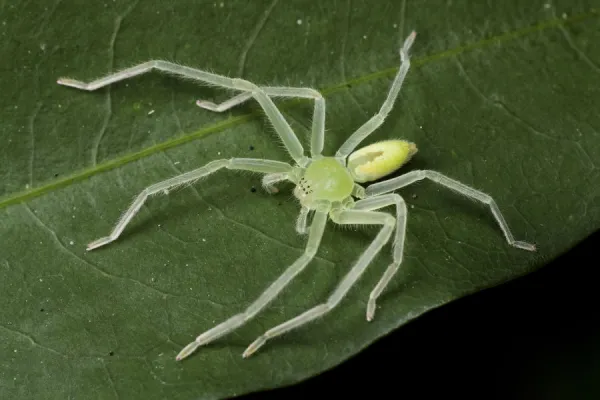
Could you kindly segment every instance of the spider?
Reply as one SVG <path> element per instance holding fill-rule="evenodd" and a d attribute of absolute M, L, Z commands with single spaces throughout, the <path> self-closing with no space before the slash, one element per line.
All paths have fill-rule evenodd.
<path fill-rule="evenodd" d="M 244 358 L 254 353 L 269 340 L 321 317 L 336 307 L 361 276 L 374 258 L 393 236 L 392 249 L 392 261 L 370 294 L 365 317 L 370 321 L 374 318 L 377 300 L 402 264 L 407 218 L 407 208 L 402 196 L 392 192 L 424 179 L 428 179 L 460 194 L 489 206 L 509 245 L 529 251 L 536 251 L 535 245 L 521 241 L 516 241 L 497 205 L 491 196 L 461 183 L 433 170 L 416 170 L 363 187 L 359 183 L 370 182 L 386 176 L 403 166 L 417 151 L 416 144 L 402 140 L 391 140 L 375 143 L 354 152 L 355 148 L 382 124 L 391 110 L 410 67 L 409 50 L 417 36 L 414 30 L 405 40 L 400 50 L 400 67 L 380 111 L 367 121 L 346 140 L 333 156 L 323 156 L 325 121 L 325 100 L 319 92 L 310 88 L 284 87 L 260 87 L 246 80 L 231 78 L 160 60 L 152 60 L 87 83 L 66 78 L 58 79 L 59 84 L 89 91 L 154 70 L 177 75 L 220 87 L 236 90 L 242 92 L 220 104 L 198 100 L 197 105 L 210 111 L 223 112 L 254 98 L 260 105 L 294 161 L 295 165 L 273 160 L 249 158 L 235 158 L 215 160 L 199 168 L 151 185 L 143 190 L 119 220 L 110 234 L 88 244 L 87 250 L 98 248 L 116 240 L 150 195 L 168 193 L 169 189 L 196 181 L 222 169 L 245 170 L 264 174 L 262 183 L 267 192 L 276 193 L 275 184 L 286 180 L 296 184 L 293 192 L 301 207 L 295 228 L 298 233 L 308 235 L 304 252 L 246 309 L 201 334 L 179 352 L 175 360 L 182 360 L 204 345 L 233 331 L 253 318 L 275 298 L 309 263 L 317 253 L 328 219 L 338 224 L 365 225 L 381 225 L 379 232 L 326 301 L 287 321 L 268 330 L 254 341 L 243 353 Z M 309 158 L 305 155 L 303 147 L 288 123 L 270 97 L 306 98 L 314 101 L 314 106 Z M 395 205 L 396 215 L 375 210 Z M 311 224 L 306 223 L 312 213 Z"/>

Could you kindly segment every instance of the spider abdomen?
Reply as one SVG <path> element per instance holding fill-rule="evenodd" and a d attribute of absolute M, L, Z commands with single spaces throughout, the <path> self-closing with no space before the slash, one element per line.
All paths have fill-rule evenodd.
<path fill-rule="evenodd" d="M 390 174 L 395 171 L 407 162 L 417 151 L 416 144 L 403 140 L 386 140 L 369 145 L 356 151 L 349 156 L 348 161 L 348 167 L 355 181 L 360 183 L 372 181 L 376 180 Z"/>

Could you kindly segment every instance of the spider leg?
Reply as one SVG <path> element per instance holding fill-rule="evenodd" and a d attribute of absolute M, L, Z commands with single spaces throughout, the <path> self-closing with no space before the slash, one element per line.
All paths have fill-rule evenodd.
<path fill-rule="evenodd" d="M 375 210 L 392 205 L 396 205 L 396 223 L 395 236 L 392 244 L 393 248 L 393 261 L 388 267 L 370 294 L 367 306 L 366 317 L 368 321 L 372 320 L 374 316 L 376 308 L 376 301 L 398 270 L 403 259 L 407 220 L 407 207 L 402 197 L 397 194 L 387 194 L 358 201 L 355 204 L 354 209 L 359 210 Z"/>
<path fill-rule="evenodd" d="M 267 174 L 263 176 L 262 183 L 263 188 L 269 193 L 272 194 L 278 193 L 278 188 L 274 186 L 276 183 L 288 180 L 295 181 L 286 173 L 270 173 L 272 174 Z"/>
<path fill-rule="evenodd" d="M 218 104 L 205 100 L 197 100 L 196 105 L 207 110 L 215 112 L 223 112 L 243 103 L 252 98 L 252 94 L 248 92 L 245 92 L 232 97 L 224 102 Z"/>
<path fill-rule="evenodd" d="M 268 95 L 259 87 L 253 83 L 242 79 L 232 78 L 161 60 L 151 60 L 133 67 L 105 76 L 88 83 L 66 78 L 61 78 L 56 82 L 62 85 L 84 90 L 92 91 L 117 82 L 143 74 L 152 70 L 158 70 L 170 74 L 178 75 L 186 78 L 216 86 L 250 93 L 262 107 L 271 123 L 282 140 L 286 148 L 292 157 L 301 167 L 308 163 L 308 159 L 304 154 L 304 150 L 299 140 L 286 120 Z M 244 101 L 242 96 L 237 96 L 236 102 Z"/>
<path fill-rule="evenodd" d="M 307 221 L 310 211 L 310 209 L 306 207 L 302 207 L 299 214 L 297 219 L 295 228 L 297 232 L 298 233 L 302 235 L 307 233 Z"/>
<path fill-rule="evenodd" d="M 408 52 L 414 41 L 417 33 L 413 31 L 405 40 L 403 46 L 400 50 L 401 64 L 397 74 L 392 84 L 387 97 L 381 107 L 379 112 L 366 122 L 346 140 L 336 153 L 335 158 L 344 159 L 368 136 L 372 133 L 382 124 L 392 108 L 397 98 L 410 66 L 410 60 Z"/>
<path fill-rule="evenodd" d="M 300 273 L 315 256 L 321 241 L 326 224 L 328 216 L 327 212 L 316 211 L 310 230 L 306 247 L 303 254 L 274 282 L 243 312 L 232 317 L 198 336 L 195 341 L 189 344 L 177 355 L 176 359 L 180 360 L 192 354 L 197 348 L 210 342 L 228 333 L 241 326 L 252 318 L 278 295 L 288 284 L 292 279 Z"/>
<path fill-rule="evenodd" d="M 98 239 L 88 244 L 87 250 L 91 250 L 115 241 L 120 235 L 124 229 L 148 198 L 149 196 L 160 193 L 167 194 L 169 189 L 196 181 L 223 168 L 235 170 L 243 170 L 264 173 L 271 173 L 287 171 L 291 171 L 293 167 L 286 163 L 271 160 L 239 158 L 234 158 L 230 159 L 215 160 L 195 170 L 187 172 L 147 187 L 137 196 L 127 211 L 121 217 L 112 231 L 109 236 Z"/>
<path fill-rule="evenodd" d="M 370 185 L 366 189 L 367 196 L 375 196 L 379 194 L 390 192 L 424 179 L 428 179 L 471 199 L 476 200 L 490 207 L 492 213 L 504 235 L 507 241 L 511 246 L 525 250 L 532 251 L 536 251 L 536 245 L 521 241 L 516 241 L 508 225 L 494 199 L 489 195 L 448 177 L 436 171 L 428 170 L 416 170 L 397 177 Z"/>
<path fill-rule="evenodd" d="M 320 155 L 323 149 L 324 143 L 325 121 L 325 100 L 321 93 L 316 90 L 309 88 L 283 87 L 259 87 L 265 94 L 271 97 L 286 97 L 312 99 L 315 101 L 313 114 L 311 144 L 311 155 L 313 158 Z M 204 100 L 198 100 L 196 103 L 199 107 L 216 112 L 223 112 L 243 103 L 253 97 L 250 93 L 242 93 L 231 98 L 219 104 Z"/>
<path fill-rule="evenodd" d="M 330 296 L 325 303 L 320 304 L 297 316 L 275 327 L 270 329 L 260 336 L 247 348 L 243 354 L 244 357 L 248 357 L 256 351 L 269 340 L 282 334 L 306 324 L 313 320 L 322 316 L 332 310 L 343 298 L 364 272 L 368 266 L 384 245 L 388 242 L 395 227 L 395 219 L 392 215 L 385 213 L 372 211 L 350 210 L 343 210 L 329 214 L 335 223 L 342 224 L 356 224 L 369 225 L 374 224 L 383 225 L 377 236 L 359 258 L 355 264 L 342 280 L 338 286 Z"/>

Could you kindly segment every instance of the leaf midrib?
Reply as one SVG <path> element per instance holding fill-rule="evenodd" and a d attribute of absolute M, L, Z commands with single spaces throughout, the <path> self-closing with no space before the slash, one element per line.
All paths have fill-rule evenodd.
<path fill-rule="evenodd" d="M 119 167 L 129 163 L 157 153 L 232 127 L 255 120 L 261 115 L 259 111 L 254 111 L 240 116 L 232 117 L 199 130 L 173 138 L 138 151 L 127 154 L 78 171 L 49 182 L 41 186 L 12 194 L 0 199 L 0 209 L 35 198 L 83 180 L 87 178 Z M 419 67 L 426 64 L 459 55 L 472 50 L 488 47 L 495 44 L 505 43 L 518 38 L 549 29 L 573 24 L 599 15 L 595 9 L 591 9 L 590 12 L 578 14 L 568 18 L 555 18 L 502 34 L 427 56 L 412 60 L 412 67 Z M 325 96 L 344 90 L 348 87 L 367 83 L 377 79 L 394 75 L 399 67 L 392 67 L 357 77 L 319 90 Z M 303 99 L 283 100 L 281 109 L 287 109 L 307 100 Z"/>

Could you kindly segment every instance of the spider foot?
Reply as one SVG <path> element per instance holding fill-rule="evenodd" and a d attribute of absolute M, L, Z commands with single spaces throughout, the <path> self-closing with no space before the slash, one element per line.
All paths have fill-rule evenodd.
<path fill-rule="evenodd" d="M 103 237 L 92 242 L 87 245 L 87 249 L 85 250 L 89 251 L 97 248 L 107 244 L 113 241 L 114 239 L 110 237 Z"/>
<path fill-rule="evenodd" d="M 254 353 L 267 342 L 267 337 L 263 335 L 260 335 L 254 342 L 250 344 L 244 352 L 242 356 L 246 358 L 253 354 Z"/>
<path fill-rule="evenodd" d="M 366 318 L 369 322 L 373 320 L 376 308 L 376 302 L 374 298 L 369 298 L 367 305 L 367 307 Z"/>
<path fill-rule="evenodd" d="M 57 81 L 58 84 L 64 86 L 71 87 L 79 89 L 86 89 L 87 84 L 84 82 L 68 78 L 59 78 Z"/>
<path fill-rule="evenodd" d="M 216 103 L 205 100 L 197 100 L 196 103 L 197 106 L 202 108 L 205 109 L 216 112 L 220 111 L 217 104 Z"/>
<path fill-rule="evenodd" d="M 531 251 L 536 251 L 537 249 L 536 245 L 521 241 L 517 241 L 513 243 L 513 246 L 524 250 Z"/>
<path fill-rule="evenodd" d="M 195 352 L 197 348 L 201 346 L 201 343 L 194 341 L 185 346 L 179 353 L 176 357 L 176 361 L 180 361 Z"/>

